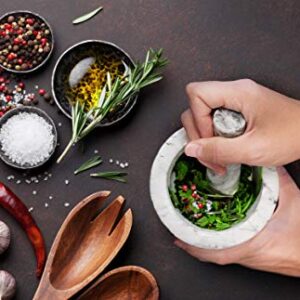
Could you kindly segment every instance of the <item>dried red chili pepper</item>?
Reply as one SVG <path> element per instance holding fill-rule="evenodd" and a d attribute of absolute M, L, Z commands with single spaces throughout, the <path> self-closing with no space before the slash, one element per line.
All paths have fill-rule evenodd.
<path fill-rule="evenodd" d="M 46 253 L 44 240 L 40 230 L 36 224 L 36 223 L 25 205 L 10 189 L 0 182 L 0 205 L 12 215 L 19 223 L 25 231 L 34 249 L 37 262 L 37 266 L 36 273 L 37 277 L 41 277 L 45 263 L 46 257 Z"/>

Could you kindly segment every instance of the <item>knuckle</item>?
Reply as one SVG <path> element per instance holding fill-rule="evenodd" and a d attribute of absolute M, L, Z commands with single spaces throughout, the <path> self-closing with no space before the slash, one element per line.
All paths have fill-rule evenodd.
<path fill-rule="evenodd" d="M 183 124 L 188 120 L 189 116 L 189 111 L 187 110 L 185 111 L 181 114 L 181 121 Z"/>
<path fill-rule="evenodd" d="M 215 257 L 215 262 L 217 265 L 221 265 L 222 266 L 226 265 L 230 263 L 230 261 L 227 255 L 223 253 L 220 254 Z"/>
<path fill-rule="evenodd" d="M 186 86 L 186 93 L 188 94 L 192 94 L 195 90 L 198 84 L 197 82 L 190 82 L 192 83 L 188 83 Z"/>
<path fill-rule="evenodd" d="M 256 88 L 258 84 L 253 80 L 248 78 L 243 78 L 245 79 L 241 79 L 235 82 L 237 83 L 237 84 L 244 89 L 248 89 L 249 90 L 254 89 Z"/>
<path fill-rule="evenodd" d="M 251 79 L 245 78 L 247 79 L 241 79 L 236 81 L 236 87 L 242 91 L 243 92 L 245 92 L 249 94 L 256 95 L 258 94 L 260 90 L 260 86 L 258 83 Z"/>

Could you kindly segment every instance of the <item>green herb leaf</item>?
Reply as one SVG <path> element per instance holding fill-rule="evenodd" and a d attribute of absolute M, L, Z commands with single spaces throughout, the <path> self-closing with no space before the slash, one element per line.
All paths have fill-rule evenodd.
<path fill-rule="evenodd" d="M 121 182 L 126 182 L 126 179 L 123 177 L 127 176 L 127 173 L 123 172 L 113 171 L 109 171 L 111 172 L 102 172 L 90 174 L 91 177 L 97 178 L 101 178 L 111 180 L 115 180 Z"/>
<path fill-rule="evenodd" d="M 83 163 L 78 169 L 74 171 L 75 176 L 76 175 L 80 173 L 90 169 L 99 165 L 102 163 L 102 160 L 100 156 L 96 156 L 92 158 Z"/>
<path fill-rule="evenodd" d="M 175 169 L 177 177 L 177 180 L 182 181 L 184 180 L 189 170 L 187 163 L 183 161 L 179 161 L 176 165 Z"/>
<path fill-rule="evenodd" d="M 83 23 L 84 22 L 90 19 L 96 15 L 101 11 L 103 10 L 103 7 L 98 7 L 98 8 L 86 14 L 79 17 L 74 20 L 73 21 L 72 23 L 76 25 L 77 24 Z"/>

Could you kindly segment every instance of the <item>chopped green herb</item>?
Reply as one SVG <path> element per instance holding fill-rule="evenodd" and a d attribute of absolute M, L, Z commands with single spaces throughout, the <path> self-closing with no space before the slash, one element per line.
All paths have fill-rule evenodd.
<path fill-rule="evenodd" d="M 98 178 L 102 178 L 110 180 L 114 180 L 125 183 L 127 182 L 125 178 L 123 177 L 127 176 L 127 173 L 115 171 L 110 171 L 112 172 L 102 172 L 90 174 L 91 177 Z"/>
<path fill-rule="evenodd" d="M 99 165 L 102 163 L 102 160 L 100 156 L 96 156 L 92 158 L 83 163 L 74 173 L 76 175 L 80 173 L 90 169 Z"/>
<path fill-rule="evenodd" d="M 206 178 L 206 168 L 195 159 L 182 155 L 174 166 L 175 180 L 174 184 L 175 188 L 170 190 L 170 196 L 174 206 L 189 220 L 196 225 L 202 228 L 217 230 L 225 230 L 242 221 L 246 216 L 248 211 L 254 203 L 261 189 L 262 183 L 262 175 L 261 168 L 253 168 L 242 164 L 241 175 L 238 191 L 232 196 L 220 194 L 211 187 L 210 183 Z"/>
<path fill-rule="evenodd" d="M 82 23 L 90 19 L 96 15 L 101 11 L 103 10 L 103 7 L 98 7 L 98 8 L 92 11 L 77 18 L 72 22 L 74 25 Z"/>

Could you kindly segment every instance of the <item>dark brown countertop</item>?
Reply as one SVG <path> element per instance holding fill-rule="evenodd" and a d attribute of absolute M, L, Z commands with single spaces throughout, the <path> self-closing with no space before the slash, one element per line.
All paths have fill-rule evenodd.
<path fill-rule="evenodd" d="M 53 178 L 36 186 L 24 184 L 19 185 L 6 181 L 9 174 L 20 175 L 0 162 L 0 179 L 6 183 L 30 206 L 34 206 L 34 215 L 44 234 L 49 249 L 57 230 L 70 209 L 63 206 L 64 201 L 70 202 L 72 207 L 85 196 L 97 190 L 107 189 L 112 190 L 114 195 L 121 193 L 127 198 L 127 206 L 134 210 L 134 226 L 128 242 L 119 256 L 110 267 L 132 264 L 144 266 L 153 272 L 159 282 L 162 300 L 225 299 L 294 299 L 300 296 L 300 280 L 251 270 L 236 266 L 222 267 L 198 262 L 174 246 L 173 238 L 159 221 L 150 201 L 148 184 L 151 165 L 156 152 L 165 139 L 180 126 L 180 115 L 187 105 L 184 88 L 186 83 L 197 80 L 227 80 L 249 77 L 290 96 L 300 98 L 299 70 L 300 64 L 300 3 L 295 0 L 286 1 L 192 0 L 172 0 L 167 1 L 153 0 L 114 0 L 66 0 L 2 0 L 1 13 L 17 9 L 28 9 L 39 13 L 47 19 L 53 27 L 56 41 L 55 53 L 46 68 L 28 78 L 28 86 L 39 85 L 50 90 L 50 77 L 56 60 L 63 50 L 77 42 L 86 39 L 101 39 L 113 42 L 124 48 L 136 59 L 142 59 L 148 47 L 163 47 L 171 63 L 165 71 L 165 81 L 142 93 L 137 110 L 122 128 L 97 131 L 85 141 L 89 146 L 85 154 L 76 149 L 59 167 L 52 162 L 46 170 L 53 173 Z M 26 300 L 31 299 L 38 283 L 34 275 L 35 261 L 31 247 L 26 237 L 12 218 L 0 209 L 0 219 L 8 223 L 12 230 L 13 238 L 9 251 L 0 258 L 1 267 L 15 275 L 18 283 L 18 293 L 16 299 Z M 71 173 L 77 165 L 92 154 L 96 148 L 106 161 L 102 169 L 108 167 L 109 157 L 130 162 L 128 185 L 88 178 L 88 173 L 75 177 Z M 56 108 L 41 102 L 40 107 L 44 108 L 63 127 L 58 127 L 61 143 L 65 144 L 70 134 L 70 121 L 58 113 Z M 104 5 L 104 11 L 88 22 L 77 26 L 71 24 L 72 19 L 100 5 Z M 299 166 L 295 163 L 289 169 L 300 184 Z M 31 194 L 35 188 L 38 192 L 37 197 Z M 53 201 L 47 201 L 50 194 L 54 195 Z M 65 179 L 71 180 L 67 187 L 64 183 Z M 49 208 L 44 207 L 44 202 L 49 202 Z"/>

